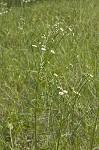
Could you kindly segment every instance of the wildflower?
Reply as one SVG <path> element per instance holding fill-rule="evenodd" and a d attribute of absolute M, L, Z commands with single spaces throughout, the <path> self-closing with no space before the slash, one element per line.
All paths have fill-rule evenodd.
<path fill-rule="evenodd" d="M 53 43 L 55 41 L 53 37 L 52 39 Z"/>
<path fill-rule="evenodd" d="M 73 64 L 70 63 L 69 65 L 72 67 L 73 67 Z"/>
<path fill-rule="evenodd" d="M 58 76 L 55 72 L 54 75 L 55 77 L 59 77 Z"/>
<path fill-rule="evenodd" d="M 55 53 L 52 49 L 51 52 L 52 54 L 56 54 Z"/>
<path fill-rule="evenodd" d="M 88 73 L 84 73 L 85 76 L 93 78 L 93 75 Z"/>
<path fill-rule="evenodd" d="M 33 45 L 31 46 L 36 48 L 37 46 L 38 45 Z"/>
<path fill-rule="evenodd" d="M 66 94 L 69 92 L 65 90 L 64 91 L 63 89 L 63 93 Z"/>
<path fill-rule="evenodd" d="M 62 28 L 59 29 L 63 32 L 64 32 L 64 29 Z"/>
<path fill-rule="evenodd" d="M 46 38 L 45 34 L 41 36 L 41 38 L 46 39 Z"/>
<path fill-rule="evenodd" d="M 11 131 L 13 128 L 13 127 L 12 123 L 8 123 L 8 127 Z"/>
<path fill-rule="evenodd" d="M 91 74 L 87 74 L 92 78 L 93 78 L 93 75 Z"/>
<path fill-rule="evenodd" d="M 43 46 L 41 49 L 42 51 L 46 51 L 46 50 Z"/>
<path fill-rule="evenodd" d="M 59 24 L 59 22 L 55 24 L 54 23 L 54 27 L 56 27 L 57 28 Z"/>
<path fill-rule="evenodd" d="M 74 93 L 80 96 L 81 96 L 81 94 L 73 90 Z"/>
<path fill-rule="evenodd" d="M 39 42 L 39 45 L 41 45 L 41 42 Z"/>
<path fill-rule="evenodd" d="M 48 64 L 51 64 L 49 63 L 51 62 L 47 61 Z"/>
<path fill-rule="evenodd" d="M 64 95 L 64 92 L 60 91 L 59 94 L 60 95 Z"/>
<path fill-rule="evenodd" d="M 57 88 L 61 90 L 63 90 L 62 87 L 58 86 Z"/>
<path fill-rule="evenodd" d="M 68 27 L 69 31 L 73 32 L 72 31 L 72 30 L 69 26 L 69 29 Z"/>
<path fill-rule="evenodd" d="M 62 91 L 59 92 L 59 95 L 63 95 L 68 93 L 68 91 L 61 89 Z"/>

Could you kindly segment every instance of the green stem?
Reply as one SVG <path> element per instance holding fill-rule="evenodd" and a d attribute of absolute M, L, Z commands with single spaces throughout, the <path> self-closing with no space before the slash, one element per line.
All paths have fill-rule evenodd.
<path fill-rule="evenodd" d="M 93 148 L 95 138 L 95 134 L 97 123 L 99 113 L 99 109 L 98 107 L 96 117 L 93 130 L 92 134 L 91 143 L 90 150 L 94 149 Z"/>

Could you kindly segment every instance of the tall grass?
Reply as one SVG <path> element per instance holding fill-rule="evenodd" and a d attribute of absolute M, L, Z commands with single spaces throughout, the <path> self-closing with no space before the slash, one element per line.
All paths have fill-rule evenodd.
<path fill-rule="evenodd" d="M 1 6 L 5 8 L 0 8 L 0 61 L 1 65 L 0 74 L 0 89 L 1 93 L 0 100 L 0 149 L 3 150 L 68 150 L 94 150 L 99 149 L 98 140 L 99 142 L 99 135 L 98 131 L 99 123 L 98 119 L 99 113 L 99 56 L 98 52 L 99 46 L 99 38 L 98 15 L 99 11 L 98 0 L 93 0 L 81 1 L 76 0 L 70 1 L 60 0 L 62 1 L 47 1 L 36 3 L 28 7 L 12 7 L 10 11 L 6 11 L 5 6 Z"/>

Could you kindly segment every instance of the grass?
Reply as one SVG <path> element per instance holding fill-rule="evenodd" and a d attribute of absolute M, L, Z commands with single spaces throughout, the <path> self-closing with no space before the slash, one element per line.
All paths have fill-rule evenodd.
<path fill-rule="evenodd" d="M 13 7 L 9 12 L 5 11 L 5 6 L 0 7 L 0 61 L 1 65 L 0 74 L 0 138 L 0 149 L 3 150 L 99 150 L 99 123 L 98 119 L 99 113 L 99 40 L 98 14 L 99 10 L 98 0 L 90 0 L 83 1 L 74 0 L 70 1 L 62 0 L 60 1 L 48 1 L 36 3 L 28 7 Z"/>

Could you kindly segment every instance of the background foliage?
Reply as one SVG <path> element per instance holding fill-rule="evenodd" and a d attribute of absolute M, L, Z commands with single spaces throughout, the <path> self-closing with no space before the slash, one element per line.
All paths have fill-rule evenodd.
<path fill-rule="evenodd" d="M 38 1 L 38 3 L 31 3 L 31 5 L 25 5 L 25 7 L 15 7 L 20 5 L 19 1 L 14 1 L 14 5 L 9 1 L 11 9 L 8 9 L 6 3 L 0 3 L 0 81 L 0 149 L 3 150 L 95 150 L 99 149 L 98 140 L 99 142 L 99 122 L 98 118 L 99 114 L 99 33 L 98 19 L 99 9 L 98 0 L 71 0 L 52 1 Z"/>

